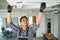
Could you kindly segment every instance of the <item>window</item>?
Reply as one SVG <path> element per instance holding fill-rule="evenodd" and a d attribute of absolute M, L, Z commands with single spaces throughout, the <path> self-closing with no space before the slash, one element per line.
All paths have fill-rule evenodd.
<path fill-rule="evenodd" d="M 2 22 L 2 18 L 0 18 L 0 31 L 1 33 Z"/>

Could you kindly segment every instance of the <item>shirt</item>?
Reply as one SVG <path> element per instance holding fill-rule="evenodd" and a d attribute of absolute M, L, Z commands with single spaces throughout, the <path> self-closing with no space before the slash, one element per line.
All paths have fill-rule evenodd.
<path fill-rule="evenodd" d="M 28 36 L 28 40 L 33 40 L 34 33 L 35 33 L 38 27 L 37 24 L 33 24 L 32 26 L 29 26 Z M 16 33 L 17 31 L 17 38 L 20 36 L 18 35 L 20 31 L 21 27 L 17 27 L 15 24 L 11 23 L 7 25 L 9 26 L 8 27 L 12 28 Z M 22 37 L 26 37 L 26 31 L 28 30 L 22 30 L 21 33 Z"/>

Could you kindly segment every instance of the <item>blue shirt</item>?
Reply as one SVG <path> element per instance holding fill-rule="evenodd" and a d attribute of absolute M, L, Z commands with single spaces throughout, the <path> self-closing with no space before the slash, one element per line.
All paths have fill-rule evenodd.
<path fill-rule="evenodd" d="M 28 36 L 28 40 L 33 40 L 33 36 L 36 31 L 38 27 L 36 24 L 32 24 L 34 25 L 29 26 Z M 13 29 L 13 30 L 17 32 L 17 40 L 19 37 L 19 35 L 18 35 L 20 31 L 21 27 L 18 27 L 12 23 L 11 23 L 7 25 Z M 26 36 L 26 31 L 28 30 L 23 30 L 21 31 L 21 35 L 24 39 Z"/>

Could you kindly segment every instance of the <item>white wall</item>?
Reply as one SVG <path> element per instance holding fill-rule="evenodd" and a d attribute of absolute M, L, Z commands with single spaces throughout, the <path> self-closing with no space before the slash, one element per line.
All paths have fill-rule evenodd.
<path fill-rule="evenodd" d="M 59 17 L 58 15 L 59 20 L 57 21 L 59 21 L 58 24 L 59 22 L 58 27 L 58 40 L 60 40 L 60 11 L 57 13 L 59 13 Z"/>
<path fill-rule="evenodd" d="M 58 14 L 49 14 L 51 15 L 46 15 L 46 19 L 50 18 L 51 20 L 51 33 L 55 35 L 54 36 L 58 38 Z M 51 11 L 51 13 L 52 13 L 52 12 Z M 47 24 L 46 25 L 47 27 Z M 47 28 L 46 27 L 46 29 L 47 29 Z"/>
<path fill-rule="evenodd" d="M 54 15 L 54 19 L 53 17 L 54 23 L 54 37 L 55 35 L 58 39 L 58 15 Z"/>
<path fill-rule="evenodd" d="M 36 16 L 39 10 L 37 9 L 13 9 L 12 13 L 12 17 L 19 17 L 23 16 L 23 15 L 28 17 L 32 16 Z M 7 17 L 7 10 L 0 10 L 0 17 Z"/>

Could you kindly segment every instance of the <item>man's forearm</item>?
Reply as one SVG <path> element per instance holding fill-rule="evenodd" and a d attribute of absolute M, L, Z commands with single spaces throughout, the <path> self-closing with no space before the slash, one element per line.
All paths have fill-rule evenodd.
<path fill-rule="evenodd" d="M 42 19 L 43 14 L 41 13 L 43 12 L 39 12 L 37 17 L 36 18 L 36 24 L 39 26 Z"/>
<path fill-rule="evenodd" d="M 12 22 L 11 13 L 8 13 L 7 16 L 7 23 L 10 24 Z"/>

